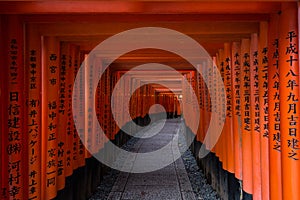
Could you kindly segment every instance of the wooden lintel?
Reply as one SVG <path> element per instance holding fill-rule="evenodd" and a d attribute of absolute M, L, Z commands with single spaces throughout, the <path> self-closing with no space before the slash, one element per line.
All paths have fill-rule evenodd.
<path fill-rule="evenodd" d="M 170 1 L 166 2 L 149 1 L 145 2 L 137 1 L 67 1 L 59 1 L 4 1 L 0 2 L 0 13 L 5 14 L 61 14 L 94 13 L 140 13 L 144 14 L 148 13 L 153 14 L 185 14 L 189 13 L 218 14 L 229 14 L 236 13 L 234 14 L 265 13 L 274 13 L 280 11 L 280 2 L 245 1 Z"/>

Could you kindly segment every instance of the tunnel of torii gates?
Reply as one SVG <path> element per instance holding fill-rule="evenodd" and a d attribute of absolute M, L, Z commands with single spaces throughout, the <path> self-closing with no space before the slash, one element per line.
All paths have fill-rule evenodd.
<path fill-rule="evenodd" d="M 294 1 L 180 1 L 86 1 L 0 1 L 0 50 L 1 70 L 0 77 L 1 85 L 0 146 L 1 150 L 0 199 L 84 199 L 91 195 L 101 180 L 100 176 L 104 167 L 93 159 L 79 138 L 74 122 L 72 111 L 72 101 L 84 101 L 81 111 L 86 116 L 84 131 L 88 132 L 94 129 L 92 110 L 96 111 L 96 116 L 108 139 L 121 147 L 130 137 L 121 131 L 120 127 L 133 120 L 141 125 L 149 124 L 149 108 L 155 104 L 163 105 L 168 118 L 185 117 L 182 112 L 194 116 L 193 108 L 198 104 L 200 119 L 198 130 L 193 131 L 189 128 L 194 121 L 184 121 L 191 133 L 195 135 L 194 141 L 190 147 L 196 157 L 203 141 L 210 120 L 217 124 L 225 120 L 221 135 L 207 157 L 198 160 L 216 191 L 225 199 L 232 199 L 231 193 L 238 192 L 243 199 L 273 199 L 300 200 L 300 141 L 299 68 L 299 3 Z M 224 83 L 224 87 L 214 87 L 209 93 L 203 77 L 208 78 L 208 82 L 218 85 L 217 72 L 212 68 L 202 69 L 201 74 L 189 62 L 174 53 L 159 49 L 138 49 L 119 56 L 104 70 L 110 59 L 110 53 L 98 55 L 94 62 L 85 65 L 97 66 L 96 71 L 86 70 L 80 78 L 80 87 L 72 87 L 81 64 L 92 49 L 107 38 L 123 31 L 140 27 L 162 27 L 178 31 L 192 38 L 204 47 L 218 69 Z M 148 63 L 159 63 L 169 66 L 178 71 L 180 75 L 171 75 L 167 72 L 154 67 L 144 71 L 127 73 L 131 68 Z M 215 119 L 209 119 L 213 112 L 219 112 L 220 106 L 213 103 L 217 98 L 226 98 L 226 110 Z M 111 96 L 115 85 L 121 78 L 125 87 L 117 96 L 117 102 L 111 105 Z M 88 80 L 103 71 L 95 92 L 89 92 Z M 125 114 L 120 101 L 130 94 L 130 116 Z M 104 148 L 107 140 L 96 140 L 91 142 L 100 151 Z M 117 125 L 112 117 L 111 106 L 115 106 L 121 122 Z M 80 90 L 85 93 L 84 100 L 77 97 L 72 98 L 73 90 Z M 197 101 L 192 101 L 188 91 L 192 87 L 197 97 Z M 152 109 L 150 115 L 155 117 L 161 110 Z M 138 90 L 130 91 L 134 86 L 138 86 Z M 206 147 L 210 147 L 210 141 L 205 142 Z M 161 80 L 160 84 L 152 83 Z M 210 92 L 215 94 L 213 99 Z"/>

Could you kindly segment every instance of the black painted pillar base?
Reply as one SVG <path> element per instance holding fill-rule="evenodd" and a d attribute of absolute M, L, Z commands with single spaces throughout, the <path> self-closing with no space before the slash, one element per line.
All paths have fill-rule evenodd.
<path fill-rule="evenodd" d="M 199 152 L 200 148 L 202 144 L 198 141 L 194 140 L 190 147 L 193 154 L 196 158 L 198 166 L 202 169 L 207 179 L 208 183 L 212 185 L 212 186 L 217 192 L 222 199 L 227 200 L 252 200 L 252 195 L 245 192 L 241 190 L 241 181 L 236 178 L 233 173 L 231 173 L 223 169 L 222 164 L 219 159 L 214 153 L 210 152 L 205 158 L 200 159 L 199 160 L 197 156 Z M 190 130 L 187 131 L 191 132 Z"/>

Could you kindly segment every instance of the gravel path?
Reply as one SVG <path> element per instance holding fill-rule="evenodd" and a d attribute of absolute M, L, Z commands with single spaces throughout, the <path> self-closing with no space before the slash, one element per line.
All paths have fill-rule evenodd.
<path fill-rule="evenodd" d="M 195 159 L 192 154 L 188 148 L 182 155 L 182 159 L 185 167 L 195 195 L 196 199 L 207 200 L 218 200 L 220 199 L 217 194 L 213 189 L 207 182 L 202 171 L 198 167 Z M 96 192 L 92 196 L 89 200 L 106 200 L 108 197 L 112 188 L 120 173 L 118 170 L 110 169 L 104 177 L 101 183 L 98 187 Z M 123 147 L 126 150 L 130 151 L 131 147 L 140 139 L 137 138 L 133 138 L 127 142 Z M 183 138 L 184 137 L 180 137 L 179 146 L 182 150 L 186 144 Z"/>
<path fill-rule="evenodd" d="M 183 161 L 194 192 L 197 198 L 197 199 L 210 200 L 220 200 L 220 199 L 217 193 L 212 187 L 212 186 L 208 184 L 206 179 L 204 176 L 203 172 L 199 168 L 194 157 L 193 156 L 190 150 L 187 150 L 182 156 Z"/>
<path fill-rule="evenodd" d="M 104 176 L 102 181 L 98 187 L 97 186 L 97 191 L 88 199 L 90 200 L 107 200 L 110 193 L 120 173 L 120 171 L 113 169 L 110 168 Z M 131 148 L 138 140 L 138 138 L 133 137 L 124 145 L 121 147 L 129 152 Z"/>

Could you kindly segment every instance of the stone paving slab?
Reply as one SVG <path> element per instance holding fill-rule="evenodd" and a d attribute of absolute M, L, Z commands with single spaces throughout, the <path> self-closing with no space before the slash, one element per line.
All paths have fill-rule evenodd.
<path fill-rule="evenodd" d="M 159 186 L 174 185 L 178 185 L 178 181 L 176 175 L 177 174 L 169 173 L 165 175 L 159 174 L 152 174 L 148 175 L 142 174 L 133 174 L 129 176 L 127 185 L 152 185 L 156 186 L 161 185 Z"/>
<path fill-rule="evenodd" d="M 185 200 L 196 200 L 194 193 L 195 192 L 190 191 L 192 192 L 182 192 L 182 199 Z"/>
<path fill-rule="evenodd" d="M 122 200 L 141 200 L 139 199 L 148 200 L 182 200 L 181 192 L 179 191 L 179 187 L 173 186 L 128 186 L 122 195 Z"/>
<path fill-rule="evenodd" d="M 122 196 L 122 192 L 111 192 L 108 197 L 107 200 L 120 200 Z"/>
<path fill-rule="evenodd" d="M 123 192 L 125 188 L 129 175 L 129 173 L 123 173 L 125 172 L 121 173 L 120 174 L 117 179 L 115 184 L 114 185 L 112 189 L 112 192 Z"/>
<path fill-rule="evenodd" d="M 172 175 L 176 174 L 176 170 L 175 169 L 174 164 L 171 164 L 161 169 L 155 171 L 144 173 L 142 174 L 149 175 L 147 174 L 152 175 L 150 174 L 156 175 L 158 174 L 163 176 L 164 175 Z"/>

